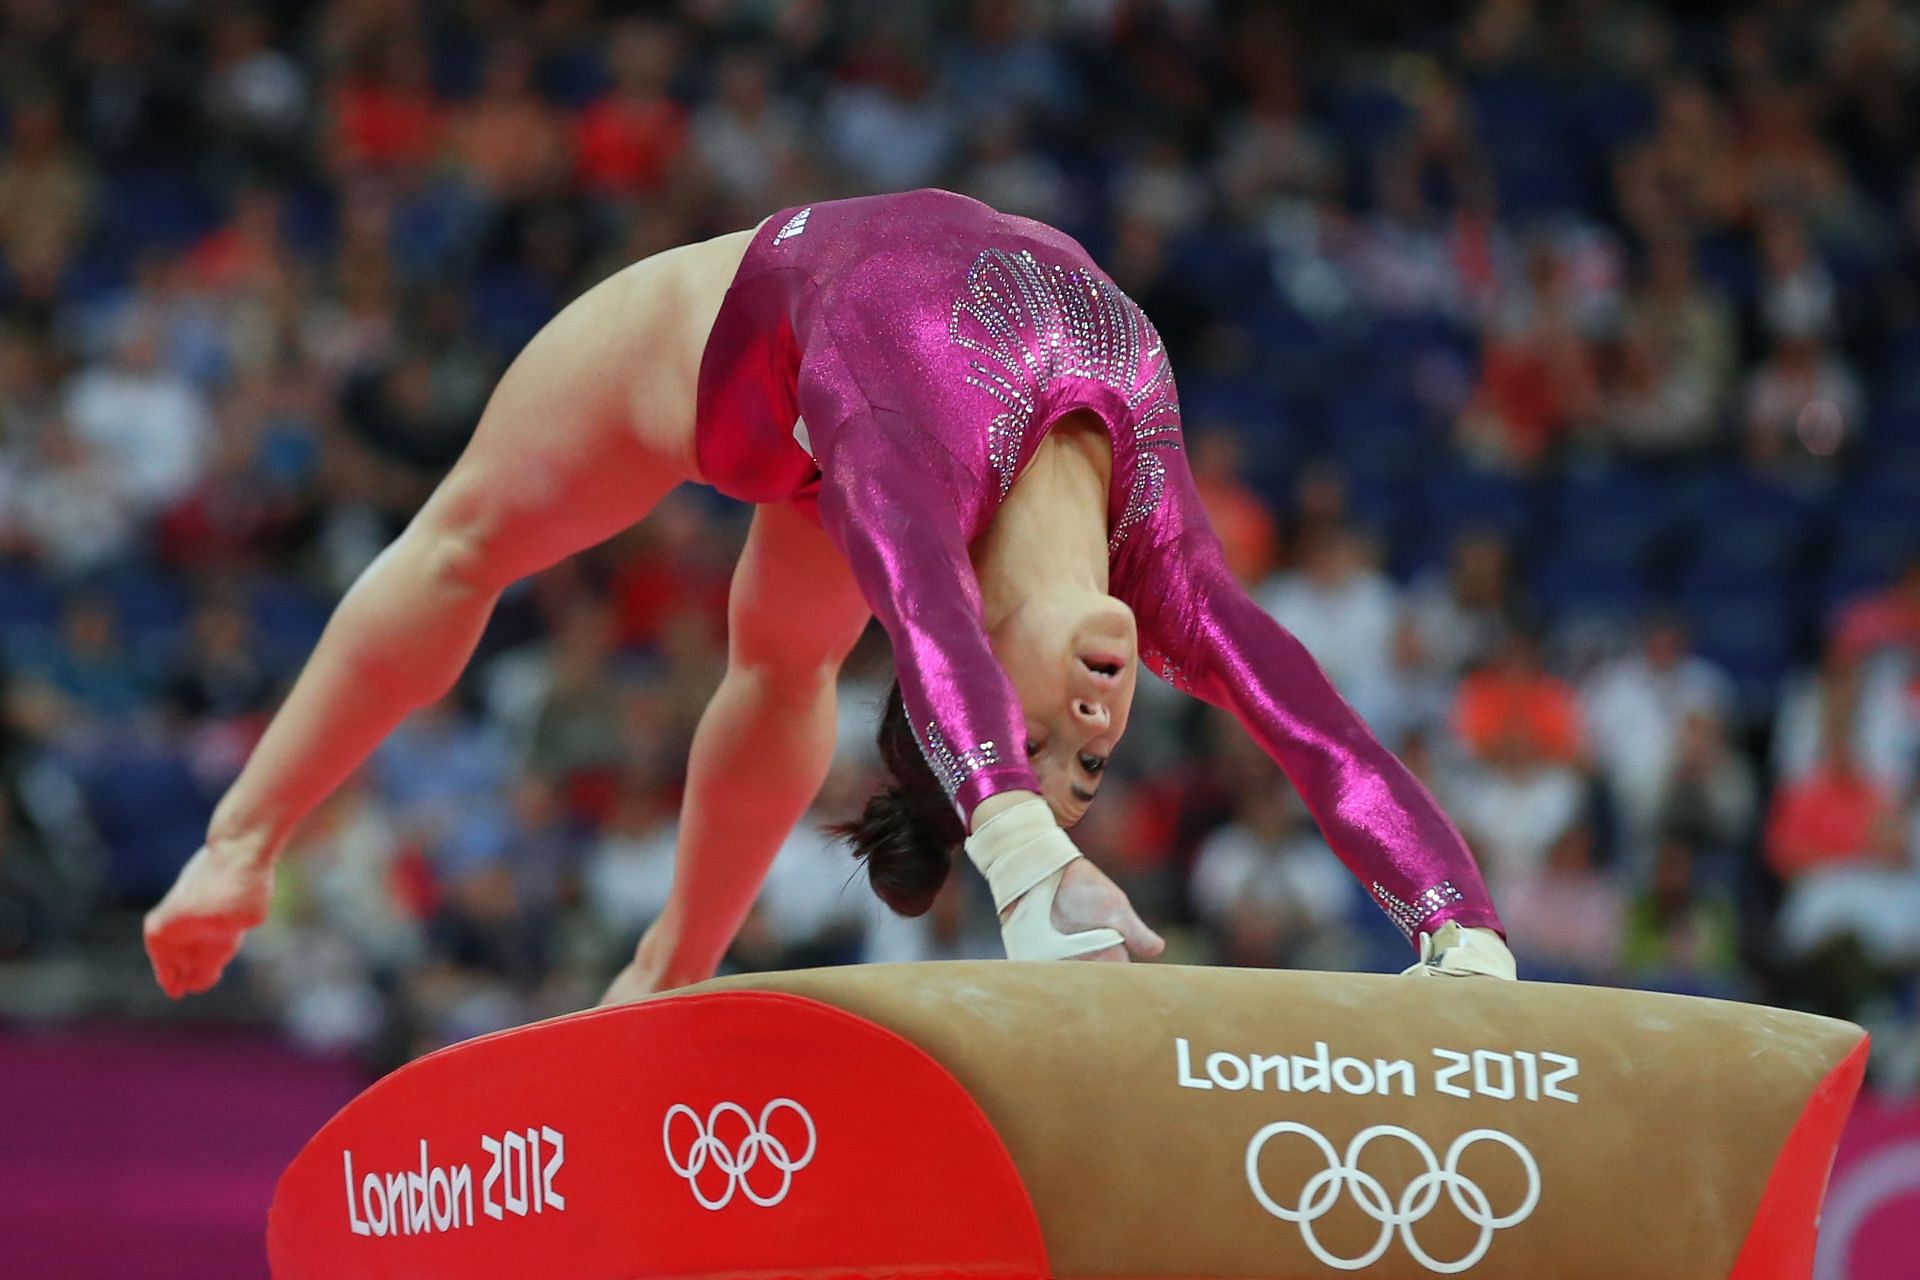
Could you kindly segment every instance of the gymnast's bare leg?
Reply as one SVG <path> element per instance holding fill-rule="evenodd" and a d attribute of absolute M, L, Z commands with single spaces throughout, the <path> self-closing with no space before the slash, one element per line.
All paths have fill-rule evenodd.
<path fill-rule="evenodd" d="M 744 920 L 781 843 L 810 806 L 825 779 L 835 748 L 838 673 L 871 616 L 852 574 L 820 528 L 785 503 L 758 507 L 729 597 L 729 649 L 726 674 L 701 719 L 693 741 L 672 889 L 667 907 L 642 940 L 634 960 L 616 979 L 602 1002 L 618 1003 L 711 977 Z"/>
<path fill-rule="evenodd" d="M 659 255 L 611 277 L 566 308 L 521 352 L 498 385 L 463 456 L 409 526 L 349 590 L 283 707 L 215 813 L 206 842 L 146 921 L 146 943 L 161 986 L 175 998 L 213 986 L 247 930 L 265 918 L 276 858 L 296 823 L 349 775 L 406 715 L 448 692 L 471 657 L 499 594 L 512 582 L 637 523 L 672 488 L 694 478 L 692 427 L 699 350 L 744 245 L 745 233 Z"/>

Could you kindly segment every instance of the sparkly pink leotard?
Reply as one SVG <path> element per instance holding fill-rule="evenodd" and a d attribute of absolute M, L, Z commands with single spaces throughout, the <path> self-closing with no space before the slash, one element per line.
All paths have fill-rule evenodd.
<path fill-rule="evenodd" d="M 1066 234 L 947 192 L 922 191 L 825 203 L 775 213 L 754 236 L 715 322 L 700 369 L 697 450 L 702 475 L 723 493 L 750 502 L 796 501 L 812 510 L 846 557 L 892 643 L 904 699 L 927 758 L 963 815 L 992 793 L 1039 787 L 1024 752 L 1024 716 L 982 630 L 980 593 L 968 552 L 1050 425 L 1072 409 L 1097 413 L 1111 435 L 1110 589 L 1136 612 L 1148 666 L 1175 685 L 1233 712 L 1293 781 L 1339 856 L 1406 933 L 1445 923 L 1500 927 L 1468 849 L 1429 794 L 1338 695 L 1296 639 L 1254 605 L 1227 570 L 1188 473 L 1172 373 L 1153 325 Z"/>

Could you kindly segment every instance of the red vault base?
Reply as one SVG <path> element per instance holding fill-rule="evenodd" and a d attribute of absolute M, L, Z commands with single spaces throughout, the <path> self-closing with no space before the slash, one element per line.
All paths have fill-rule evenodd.
<path fill-rule="evenodd" d="M 411 1064 L 375 1085 L 320 1131 L 282 1177 L 269 1217 L 269 1255 L 276 1280 L 336 1280 L 341 1277 L 568 1277 L 580 1280 L 674 1277 L 966 1276 L 975 1280 L 1039 1280 L 1048 1270 L 1037 1218 L 1007 1152 L 971 1097 L 924 1052 L 891 1032 L 819 1002 L 767 991 L 702 994 L 589 1013 L 460 1044 Z"/>

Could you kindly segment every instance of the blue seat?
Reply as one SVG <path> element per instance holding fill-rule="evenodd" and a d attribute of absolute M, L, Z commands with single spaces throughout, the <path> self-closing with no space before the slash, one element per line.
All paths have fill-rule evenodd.
<path fill-rule="evenodd" d="M 35 568 L 25 564 L 0 564 L 0 643 L 12 648 L 36 643 L 52 635 L 58 628 L 62 611 L 62 600 L 59 592 L 49 580 Z"/>
<path fill-rule="evenodd" d="M 1346 475 L 1348 517 L 1354 525 L 1384 539 L 1390 546 L 1397 546 L 1407 515 L 1402 486 L 1371 472 L 1351 470 Z"/>
<path fill-rule="evenodd" d="M 184 636 L 192 613 L 191 597 L 181 582 L 171 574 L 140 568 L 130 568 L 113 576 L 106 587 L 128 644 L 150 649 L 173 646 Z"/>
<path fill-rule="evenodd" d="M 1724 577 L 1695 573 L 1682 580 L 1683 608 L 1696 652 L 1723 667 L 1734 682 L 1741 715 L 1751 724 L 1766 715 L 1795 656 L 1801 634 L 1802 620 L 1793 591 L 1773 577 Z"/>
<path fill-rule="evenodd" d="M 1432 437 L 1419 404 L 1376 383 L 1335 395 L 1325 405 L 1325 429 L 1328 447 L 1352 476 L 1368 476 L 1383 481 L 1404 479 L 1432 454 L 1438 444 Z"/>
<path fill-rule="evenodd" d="M 1638 568 L 1646 564 L 1660 544 L 1672 533 L 1678 522 L 1676 505 L 1671 494 L 1651 480 L 1627 472 L 1603 472 L 1569 478 L 1555 495 L 1555 517 L 1560 557 L 1583 565 Z"/>
<path fill-rule="evenodd" d="M 247 591 L 248 612 L 263 655 L 271 665 L 291 670 L 302 663 L 318 641 L 330 614 L 327 604 L 300 585 L 286 580 L 262 577 L 251 584 Z"/>
<path fill-rule="evenodd" d="M 1278 421 L 1282 416 L 1279 400 L 1272 391 L 1256 380 L 1241 378 L 1212 377 L 1202 374 L 1178 380 L 1178 392 L 1184 421 L 1191 427 L 1214 420 L 1235 424 L 1245 432 L 1251 432 Z"/>
<path fill-rule="evenodd" d="M 1421 489 L 1421 509 L 1432 532 L 1444 538 L 1469 528 L 1489 528 L 1511 536 L 1519 535 L 1534 521 L 1534 498 L 1525 483 L 1511 476 L 1459 467 L 1440 467 L 1431 472 Z"/>
<path fill-rule="evenodd" d="M 1606 564 L 1556 558 L 1539 563 L 1528 576 L 1528 584 L 1536 603 L 1559 624 L 1604 622 L 1623 625 L 1643 615 L 1651 598 L 1646 581 L 1636 569 L 1624 563 Z"/>
<path fill-rule="evenodd" d="M 1870 572 L 1876 570 L 1891 574 L 1904 560 L 1920 552 L 1920 485 L 1909 484 L 1899 476 L 1876 476 L 1844 490 L 1835 500 L 1831 562 L 1835 568 Z"/>
<path fill-rule="evenodd" d="M 1331 78 L 1325 94 L 1324 110 L 1336 134 L 1346 143 L 1352 154 L 1370 154 L 1379 146 L 1387 142 L 1404 127 L 1411 113 L 1408 98 L 1390 88 L 1385 77 Z"/>
<path fill-rule="evenodd" d="M 1716 472 L 1698 484 L 1690 496 L 1689 526 L 1692 563 L 1714 572 L 1752 571 L 1785 574 L 1799 567 L 1817 516 L 1814 504 L 1806 495 L 1776 483 L 1741 472 Z"/>
<path fill-rule="evenodd" d="M 1860 563 L 1838 560 L 1828 564 L 1818 579 L 1814 594 L 1814 602 L 1818 617 L 1830 620 L 1837 611 L 1867 595 L 1878 592 L 1890 583 L 1894 575 L 1891 567 L 1871 562 Z"/>
<path fill-rule="evenodd" d="M 1414 371 L 1413 366 L 1422 357 L 1434 352 L 1450 353 L 1471 364 L 1478 351 L 1478 339 L 1475 333 L 1452 318 L 1436 313 L 1405 313 L 1375 315 L 1367 331 L 1367 344 L 1380 364 L 1390 374 L 1409 379 Z"/>
<path fill-rule="evenodd" d="M 529 270 L 497 269 L 481 273 L 473 283 L 471 312 L 476 330 L 497 352 L 513 353 L 522 349 L 559 309 L 560 301 L 550 283 Z"/>
<path fill-rule="evenodd" d="M 95 207 L 102 211 L 103 233 L 112 233 L 124 243 L 152 246 L 180 247 L 209 232 L 218 222 L 218 208 L 188 175 L 157 167 L 140 167 L 109 175 Z"/>

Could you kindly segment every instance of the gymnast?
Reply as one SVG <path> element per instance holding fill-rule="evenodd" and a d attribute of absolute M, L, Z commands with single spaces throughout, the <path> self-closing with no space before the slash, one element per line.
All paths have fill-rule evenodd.
<path fill-rule="evenodd" d="M 407 714 L 451 690 L 505 587 L 637 522 L 676 485 L 702 483 L 757 508 L 730 590 L 727 670 L 694 737 L 670 901 L 606 996 L 616 1002 L 702 980 L 715 973 L 777 850 L 825 780 L 835 735 L 837 671 L 872 616 L 891 638 L 897 674 L 878 732 L 891 783 L 842 828 L 879 896 L 905 915 L 926 911 L 961 847 L 987 879 L 1011 959 L 1119 959 L 1157 955 L 1163 944 L 1066 833 L 1089 807 L 1125 730 L 1139 666 L 1235 715 L 1296 785 L 1336 853 L 1419 950 L 1416 973 L 1514 975 L 1497 916 L 1466 845 L 1426 790 L 1372 735 L 1293 636 L 1259 610 L 1227 570 L 1188 473 L 1172 371 L 1153 325 L 1068 235 L 948 192 L 920 191 L 783 209 L 755 228 L 665 252 L 620 271 L 562 310 L 505 371 L 464 454 L 410 524 L 345 595 L 299 679 L 213 816 L 206 841 L 144 925 L 159 984 L 175 998 L 211 987 L 268 906 L 275 860 L 296 824 L 354 770 Z"/>

